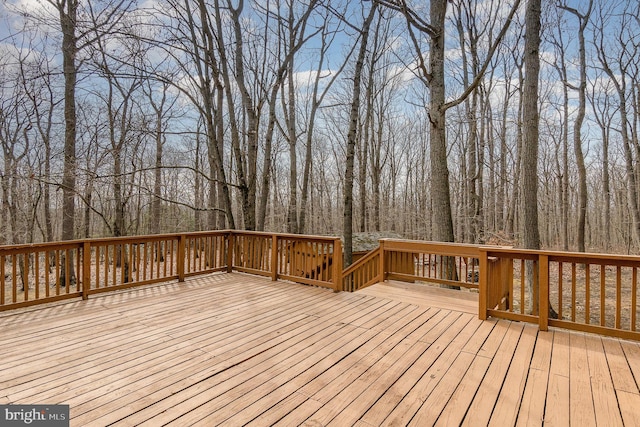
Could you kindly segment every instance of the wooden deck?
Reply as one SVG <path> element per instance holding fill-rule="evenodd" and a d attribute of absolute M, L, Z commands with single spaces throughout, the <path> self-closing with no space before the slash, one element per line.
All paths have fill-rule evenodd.
<path fill-rule="evenodd" d="M 536 326 L 501 320 L 479 321 L 464 302 L 458 311 L 447 295 L 439 293 L 449 306 L 428 306 L 428 296 L 418 298 L 409 285 L 385 284 L 357 293 L 341 293 L 235 273 L 205 276 L 177 283 L 96 296 L 87 300 L 21 310 L 0 315 L 0 403 L 69 403 L 72 426 L 137 425 L 229 425 L 334 426 L 428 425 L 509 425 L 640 426 L 640 344 L 633 342 L 559 330 L 539 333 Z M 382 295 L 395 287 L 394 298 Z"/>

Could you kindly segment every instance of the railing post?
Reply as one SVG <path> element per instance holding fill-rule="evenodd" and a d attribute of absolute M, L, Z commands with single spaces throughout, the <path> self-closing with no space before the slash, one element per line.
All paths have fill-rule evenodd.
<path fill-rule="evenodd" d="M 539 294 L 538 292 L 539 300 L 539 331 L 548 331 L 549 299 L 549 260 L 548 255 L 540 254 L 538 258 L 539 266 Z"/>
<path fill-rule="evenodd" d="M 234 260 L 233 260 L 235 240 L 233 232 L 231 230 L 227 236 L 228 245 L 227 248 L 227 273 L 231 273 L 233 270 Z"/>
<path fill-rule="evenodd" d="M 276 281 L 278 277 L 278 236 L 274 233 L 272 237 L 271 260 L 271 275 L 272 281 Z"/>
<path fill-rule="evenodd" d="M 82 288 L 82 299 L 87 300 L 89 295 L 91 275 L 91 246 L 90 241 L 86 240 L 83 243 L 82 255 L 83 257 Z"/>
<path fill-rule="evenodd" d="M 178 282 L 184 282 L 185 278 L 185 265 L 186 235 L 184 234 L 180 234 L 179 237 L 178 247 L 177 262 Z"/>
<path fill-rule="evenodd" d="M 338 238 L 334 240 L 333 249 L 333 280 L 334 292 L 338 292 L 343 290 L 343 279 L 342 275 L 343 269 L 343 262 L 342 245 L 341 240 Z"/>
<path fill-rule="evenodd" d="M 488 316 L 487 315 L 487 309 L 489 296 L 488 293 L 489 268 L 488 267 L 488 257 L 486 249 L 480 248 L 479 251 L 479 285 L 478 283 L 479 291 L 479 310 L 478 314 L 480 320 L 486 320 Z"/>
<path fill-rule="evenodd" d="M 379 242 L 379 277 L 378 281 L 380 282 L 384 282 L 386 276 L 385 265 L 385 259 L 384 240 L 380 239 Z"/>

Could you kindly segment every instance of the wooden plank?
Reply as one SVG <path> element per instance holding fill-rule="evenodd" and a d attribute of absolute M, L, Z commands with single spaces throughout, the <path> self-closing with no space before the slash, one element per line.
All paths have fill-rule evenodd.
<path fill-rule="evenodd" d="M 617 397 L 620 409 L 625 426 L 640 426 L 640 395 L 636 393 L 631 393 L 621 390 L 617 392 Z"/>
<path fill-rule="evenodd" d="M 262 413 L 265 407 L 270 407 L 276 404 L 285 397 L 293 393 L 307 383 L 331 368 L 336 362 L 354 351 L 359 352 L 361 346 L 375 336 L 376 332 L 371 330 L 363 332 L 354 328 L 354 336 L 345 337 L 345 342 L 335 341 L 329 346 L 320 345 L 321 353 L 312 347 L 308 349 L 310 354 L 301 362 L 275 377 L 269 373 L 265 376 L 266 383 L 247 394 L 233 398 L 229 405 L 220 413 L 210 413 L 202 422 L 217 422 L 223 419 L 231 425 L 244 425 Z M 248 402 L 252 402 L 249 406 L 243 407 Z M 259 395 L 264 397 L 258 399 Z"/>
<path fill-rule="evenodd" d="M 422 311 L 418 315 L 410 314 L 398 319 L 394 325 L 389 325 L 384 333 L 377 333 L 375 337 L 367 342 L 360 348 L 334 364 L 321 375 L 317 376 L 306 384 L 301 386 L 296 394 L 303 395 L 309 397 L 338 378 L 343 378 L 345 372 L 362 365 L 358 359 L 380 346 L 391 346 L 400 341 L 413 329 L 430 318 L 434 314 Z M 269 409 L 265 415 L 259 417 L 250 424 L 259 425 L 271 424 L 288 414 L 292 415 L 295 408 L 295 414 L 299 419 L 298 424 L 308 417 L 320 408 L 321 403 L 316 400 L 310 399 L 296 408 L 279 404 L 274 406 L 279 410 Z M 281 417 L 273 419 L 280 410 L 284 412 Z"/>
<path fill-rule="evenodd" d="M 539 333 L 530 367 L 517 419 L 517 426 L 529 426 L 540 425 L 540 420 L 544 419 L 546 398 L 550 367 L 553 339 L 553 332 Z"/>
<path fill-rule="evenodd" d="M 497 319 L 492 319 L 480 322 L 479 321 L 479 326 L 476 332 L 467 342 L 461 351 L 468 352 L 477 355 L 481 350 L 487 341 L 488 337 L 490 336 L 498 322 Z"/>
<path fill-rule="evenodd" d="M 258 364 L 253 361 L 247 361 L 246 366 L 234 368 L 235 372 L 243 368 L 242 373 L 228 378 L 224 383 L 217 378 L 206 379 L 208 384 L 213 382 L 214 386 L 204 390 L 188 401 L 182 401 L 175 406 L 142 423 L 131 417 L 128 421 L 140 426 L 171 425 L 189 425 L 196 422 L 205 425 L 227 421 L 235 425 L 242 425 L 262 412 L 252 413 L 248 408 L 255 403 L 268 400 L 269 392 L 276 389 L 332 353 L 351 350 L 370 338 L 373 334 L 363 334 L 358 329 L 348 325 L 331 327 L 332 333 L 327 334 L 327 330 L 318 333 L 281 352 L 274 357 Z M 272 405 L 295 391 L 291 389 L 290 393 L 281 395 Z M 179 417 L 174 417 L 178 413 L 184 412 L 192 407 L 194 409 Z M 327 353 L 318 350 L 326 348 Z M 290 359 L 298 361 L 289 363 Z"/>
<path fill-rule="evenodd" d="M 168 341 L 163 334 L 154 334 L 154 338 L 146 337 L 142 339 L 135 337 L 128 337 L 129 341 L 125 339 L 123 343 L 119 337 L 120 344 L 127 346 L 129 350 L 126 355 L 120 357 L 114 361 L 112 357 L 107 354 L 99 357 L 89 357 L 90 360 L 84 363 L 88 367 L 80 366 L 79 370 L 83 378 L 88 375 L 87 369 L 98 370 L 100 376 L 106 376 L 110 375 L 108 368 L 112 365 L 116 372 L 124 372 L 127 365 L 127 359 L 132 360 L 134 372 L 135 370 L 137 361 L 135 357 L 131 358 L 132 355 L 142 357 L 135 354 L 140 347 L 140 351 L 149 352 L 158 342 L 162 345 L 169 347 L 172 342 L 186 342 L 192 345 L 197 343 L 197 341 L 183 339 L 183 337 L 177 336 Z M 58 371 L 53 374 L 49 374 L 43 377 L 47 388 L 52 388 L 51 386 L 56 384 L 56 379 L 68 382 L 72 380 L 74 376 L 58 366 Z M 33 383 L 27 383 L 23 385 L 26 390 L 30 390 L 34 388 Z M 77 390 L 78 382 L 75 382 L 72 393 L 80 394 Z M 237 326 L 230 320 L 229 322 L 230 326 Z M 94 375 L 92 383 L 98 379 Z M 83 356 L 83 354 L 74 354 L 77 356 Z M 75 367 L 71 367 L 70 369 L 75 369 Z"/>
<path fill-rule="evenodd" d="M 596 416 L 592 396 L 593 394 L 589 377 L 584 373 L 589 372 L 589 367 L 585 336 L 580 333 L 572 333 L 570 336 L 570 404 L 570 419 L 572 424 L 582 426 L 596 426 Z"/>
<path fill-rule="evenodd" d="M 476 356 L 466 372 L 464 377 L 451 396 L 434 425 L 443 427 L 455 425 L 460 425 L 464 417 L 465 413 L 464 409 L 468 408 L 476 394 L 479 387 L 491 363 L 491 358 L 480 356 Z"/>
<path fill-rule="evenodd" d="M 554 330 L 553 341 L 552 354 L 550 368 L 550 373 L 564 376 L 568 378 L 570 374 L 570 332 L 559 330 Z"/>
<path fill-rule="evenodd" d="M 516 426 L 540 426 L 542 420 L 544 420 L 545 401 L 546 399 L 549 376 L 548 372 L 532 369 L 528 373 L 526 385 L 522 399 L 519 412 L 517 414 L 517 421 Z M 515 392 L 514 395 L 518 396 Z"/>
<path fill-rule="evenodd" d="M 267 408 L 267 409 L 245 425 L 247 427 L 251 426 L 255 427 L 272 425 L 290 413 L 293 409 L 301 406 L 308 398 L 306 395 L 298 392 L 294 392 L 274 405 Z"/>
<path fill-rule="evenodd" d="M 640 385 L 640 344 L 638 343 L 620 340 L 621 345 L 627 360 L 627 362 L 632 372 L 637 384 Z"/>
<path fill-rule="evenodd" d="M 388 336 L 378 334 L 376 340 L 370 340 L 357 352 L 351 354 L 336 364 L 321 376 L 317 377 L 306 385 L 300 388 L 298 392 L 310 397 L 303 404 L 293 410 L 275 424 L 280 426 L 299 425 L 308 419 L 312 420 L 311 416 L 322 407 L 329 398 L 345 388 L 363 373 L 385 354 L 401 342 L 413 331 L 422 325 L 436 323 L 440 320 L 433 314 L 440 313 L 435 310 L 429 310 L 404 325 Z"/>
<path fill-rule="evenodd" d="M 480 349 L 477 354 L 480 356 L 486 357 L 492 359 L 495 355 L 509 329 L 511 323 L 509 321 L 501 320 L 497 320 L 495 325 L 487 339 L 483 343 Z"/>
<path fill-rule="evenodd" d="M 421 426 L 434 425 L 446 405 L 448 401 L 448 397 L 452 395 L 469 368 L 475 357 L 471 353 L 460 352 L 443 376 L 441 380 L 433 390 L 427 399 L 423 402 L 418 411 L 408 424 L 411 426 Z"/>
<path fill-rule="evenodd" d="M 544 426 L 565 427 L 570 425 L 570 405 L 569 401 L 570 389 L 569 377 L 567 376 L 551 373 L 549 377 L 546 395 Z"/>
<path fill-rule="evenodd" d="M 537 335 L 538 333 L 537 328 L 531 325 L 526 325 L 521 336 L 511 362 L 501 390 L 492 413 L 489 425 L 494 426 L 514 425 L 517 419 L 521 401 L 525 388 Z"/>
<path fill-rule="evenodd" d="M 84 369 L 80 370 L 81 373 L 88 376 L 91 370 L 95 371 L 99 374 L 98 378 L 94 375 L 89 383 L 91 387 L 96 387 L 93 383 L 103 377 L 120 373 L 126 373 L 128 354 L 116 360 L 113 369 L 116 372 L 110 373 L 108 368 L 110 363 L 108 356 L 104 356 L 103 360 L 91 358 L 91 362 L 86 362 L 85 365 L 89 365 L 89 373 Z M 145 349 L 142 346 L 142 341 L 148 341 L 146 340 L 132 339 L 134 344 L 129 344 L 125 341 L 123 344 L 130 348 L 129 353 L 141 357 L 135 353 L 138 347 L 142 347 L 142 351 L 149 351 L 149 348 Z M 78 387 L 82 381 L 78 382 L 74 382 L 74 387 L 68 391 L 72 397 L 80 393 Z M 161 340 L 160 345 L 164 344 L 168 348 L 172 341 L 168 341 L 166 339 L 154 339 L 151 344 Z M 133 365 L 132 369 L 134 374 L 140 368 L 136 364 L 141 360 L 134 358 L 132 361 Z M 69 378 L 73 379 L 73 376 L 62 370 L 61 380 L 67 381 Z M 44 379 L 47 386 L 51 383 L 54 382 L 50 376 L 45 376 Z M 193 342 L 176 337 L 173 341 L 183 341 L 193 345 Z M 27 384 L 27 387 L 33 387 L 33 384 Z M 110 380 L 116 380 L 112 376 Z M 58 393 L 56 397 L 61 397 Z M 95 365 L 95 368 L 90 368 Z"/>
<path fill-rule="evenodd" d="M 402 342 L 381 358 L 353 382 L 339 392 L 333 394 L 322 407 L 310 417 L 315 422 L 319 422 L 323 425 L 327 425 L 357 398 L 366 393 L 364 397 L 375 400 L 382 395 L 387 388 L 406 370 L 406 366 L 412 365 L 415 361 L 425 350 L 423 343 L 417 342 L 412 345 L 406 342 Z M 354 414 L 348 411 L 349 418 L 353 418 Z M 359 406 L 351 407 L 357 411 Z M 356 420 L 360 414 L 355 416 Z"/>
<path fill-rule="evenodd" d="M 472 299 L 458 298 L 455 294 L 451 295 L 442 294 L 439 290 L 429 285 L 410 284 L 407 286 L 413 286 L 418 289 L 402 288 L 387 285 L 387 283 L 370 286 L 357 292 L 374 296 L 392 299 L 413 304 L 431 307 L 435 307 L 455 311 L 460 311 L 474 314 L 478 314 L 478 308 L 477 293 L 466 292 L 462 291 L 451 291 L 458 292 L 462 295 L 470 295 Z"/>
<path fill-rule="evenodd" d="M 79 425 L 128 425 L 189 422 L 288 426 L 314 423 L 368 426 L 392 424 L 439 425 L 486 425 L 489 420 L 525 424 L 543 425 L 637 425 L 640 394 L 635 378 L 640 378 L 640 346 L 634 342 L 558 330 L 540 334 L 533 347 L 535 327 L 494 319 L 484 322 L 465 312 L 428 308 L 428 297 L 419 302 L 355 293 L 333 293 L 326 290 L 233 273 L 100 295 L 91 299 L 0 314 L 0 388 L 3 392 L 1 403 L 29 403 L 35 400 L 71 404 L 73 421 Z M 434 301 L 447 295 L 437 290 Z M 387 286 L 390 295 L 395 286 Z"/>
<path fill-rule="evenodd" d="M 105 423 L 114 422 L 126 416 L 131 412 L 135 412 L 141 416 L 142 410 L 132 411 L 132 406 L 140 405 L 140 409 L 144 408 L 144 413 L 158 413 L 174 406 L 176 401 L 199 394 L 201 389 L 206 389 L 210 385 L 204 380 L 211 378 L 221 381 L 235 372 L 229 369 L 248 360 L 256 363 L 283 352 L 283 348 L 287 348 L 308 337 L 327 329 L 326 325 L 322 322 L 331 316 L 340 315 L 340 310 L 351 309 L 347 306 L 340 308 L 334 303 L 335 311 L 330 312 L 326 318 L 318 318 L 315 324 L 303 326 L 306 332 L 302 334 L 299 328 L 288 331 L 274 331 L 261 345 L 254 340 L 246 339 L 239 343 L 234 349 L 217 357 L 218 363 L 211 366 L 202 367 L 197 371 L 183 377 L 178 381 L 172 380 L 171 375 L 161 376 L 153 382 L 146 382 L 142 384 L 127 384 L 126 394 L 121 395 L 111 402 L 101 407 L 106 413 L 100 419 L 99 423 Z M 139 397 L 132 399 L 132 395 Z M 147 393 L 154 397 L 150 398 Z"/>
<path fill-rule="evenodd" d="M 52 335 L 56 335 L 56 339 L 62 342 L 56 346 L 45 346 L 46 350 L 36 354 L 37 358 L 42 358 L 49 359 L 51 354 L 54 354 L 61 349 L 65 349 L 69 352 L 75 348 L 82 348 L 84 352 L 91 348 L 98 348 L 110 342 L 105 340 L 97 341 L 95 339 L 95 328 L 88 327 L 78 332 L 73 331 L 74 339 L 74 344 L 70 345 L 59 339 L 60 334 L 52 331 Z M 162 330 L 167 332 L 172 329 L 178 329 L 184 333 L 186 324 L 175 323 L 175 320 L 168 319 L 165 316 L 165 322 L 160 322 L 169 325 Z M 122 325 L 122 322 L 115 321 L 120 317 L 120 313 L 115 313 L 111 321 L 115 326 L 111 329 L 111 333 L 117 330 L 121 330 L 122 334 L 126 334 L 128 332 L 124 329 L 126 325 Z M 143 335 L 149 335 L 144 329 L 150 325 L 147 324 L 145 325 L 138 325 L 133 329 L 129 329 L 130 333 L 138 330 Z M 136 311 L 136 316 L 140 316 L 144 317 L 145 310 L 143 309 Z M 41 372 L 49 374 L 60 368 L 59 363 L 55 366 L 52 366 L 52 372 Z M 33 345 L 40 348 L 42 343 L 42 340 L 36 340 Z M 18 359 L 21 366 L 28 360 L 27 360 L 23 356 Z M 12 369 L 12 373 L 17 376 L 21 374 L 20 370 Z M 21 347 L 23 352 L 29 345 L 24 343 Z M 111 340 L 114 341 L 116 346 L 121 344 L 121 342 L 117 340 Z M 189 319 L 188 323 L 194 323 L 194 319 Z M 11 366 L 8 359 L 5 366 Z M 165 304 L 169 313 L 169 305 Z M 274 302 L 274 304 L 278 304 L 278 302 Z M 308 301 L 311 303 L 312 299 Z"/>
<path fill-rule="evenodd" d="M 545 410 L 545 423 L 554 426 L 566 426 L 569 422 L 570 407 L 569 398 L 570 352 L 570 335 L 567 331 L 554 330 L 552 351 L 549 372 L 549 377 L 546 395 Z"/>
<path fill-rule="evenodd" d="M 499 347 L 479 388 L 475 398 L 468 409 L 462 424 L 464 426 L 488 425 L 492 412 L 501 389 L 514 353 L 518 344 L 524 325 L 521 323 L 511 323 Z"/>
<path fill-rule="evenodd" d="M 609 426 L 622 425 L 622 419 L 610 373 L 601 338 L 591 335 L 585 335 L 589 369 L 595 414 L 596 425 L 607 425 Z"/>
<path fill-rule="evenodd" d="M 426 324 L 417 329 L 407 336 L 407 340 L 410 341 L 417 340 L 426 343 L 433 343 L 439 339 L 442 334 L 462 317 L 461 313 L 449 312 L 442 309 L 433 319 L 439 318 L 441 321 L 432 327 Z"/>
<path fill-rule="evenodd" d="M 372 425 L 379 425 L 396 406 L 401 399 L 408 400 L 406 396 L 411 387 L 423 387 L 420 392 L 427 394 L 433 385 L 438 385 L 437 379 L 441 376 L 441 371 L 446 370 L 446 366 L 452 358 L 455 358 L 458 351 L 473 355 L 477 353 L 479 347 L 489 333 L 491 329 L 484 327 L 485 323 L 481 322 L 478 329 L 473 318 L 474 322 L 467 323 L 464 333 L 459 334 L 448 346 L 445 342 L 436 341 L 433 349 L 428 349 L 420 359 L 420 363 L 415 364 L 407 370 L 401 379 L 388 390 L 386 394 L 373 405 L 361 419 Z M 402 420 L 392 419 L 384 422 L 402 422 Z M 415 378 L 423 377 L 414 386 Z M 469 334 L 473 334 L 470 340 Z M 475 342 L 477 347 L 472 346 Z M 443 350 L 442 344 L 446 346 Z M 429 385 L 424 385 L 425 381 Z M 401 412 L 405 409 L 397 411 Z"/>
<path fill-rule="evenodd" d="M 633 394 L 638 394 L 639 390 L 630 367 L 627 362 L 627 359 L 621 345 L 619 339 L 603 338 L 602 340 L 611 378 L 616 391 L 624 391 Z"/>
<path fill-rule="evenodd" d="M 375 403 L 363 418 L 364 421 L 374 425 L 379 425 L 384 419 L 384 423 L 397 424 L 406 424 L 420 408 L 421 404 L 431 395 L 440 382 L 451 363 L 455 359 L 469 339 L 476 331 L 478 324 L 470 322 L 471 317 L 461 317 L 450 327 L 443 331 L 442 336 L 428 348 L 417 363 L 409 367 L 402 377 L 402 380 L 393 385 L 386 394 Z M 469 356 L 473 359 L 473 355 L 469 353 L 463 353 Z"/>

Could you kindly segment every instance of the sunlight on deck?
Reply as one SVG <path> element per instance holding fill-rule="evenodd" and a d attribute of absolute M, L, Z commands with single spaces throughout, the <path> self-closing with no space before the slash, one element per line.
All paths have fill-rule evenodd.
<path fill-rule="evenodd" d="M 443 293 L 429 306 L 429 296 L 407 284 L 387 283 L 354 293 L 334 293 L 329 290 L 234 273 L 203 276 L 180 283 L 151 286 L 77 301 L 0 313 L 0 403 L 69 403 L 72 426 L 135 425 L 316 425 L 472 425 L 569 425 L 640 425 L 640 395 L 637 380 L 640 376 L 640 345 L 634 342 L 560 330 L 539 333 L 536 326 L 502 320 L 479 321 L 469 296 L 456 307 L 454 299 Z"/>

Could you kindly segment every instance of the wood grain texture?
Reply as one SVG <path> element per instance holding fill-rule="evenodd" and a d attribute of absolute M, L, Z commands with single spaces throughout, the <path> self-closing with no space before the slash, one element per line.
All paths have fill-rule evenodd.
<path fill-rule="evenodd" d="M 236 273 L 187 278 L 184 283 L 151 286 L 93 297 L 88 300 L 15 311 L 0 318 L 0 403 L 69 403 L 72 426 L 135 425 L 254 425 L 303 425 L 368 426 L 391 425 L 549 425 L 633 425 L 638 424 L 640 348 L 636 342 L 550 328 L 551 332 L 539 332 L 535 326 L 493 318 L 483 322 L 468 310 L 470 293 L 459 300 L 459 307 L 449 290 L 435 289 L 429 293 L 412 285 L 389 283 L 354 293 L 335 293 L 330 290 Z"/>

